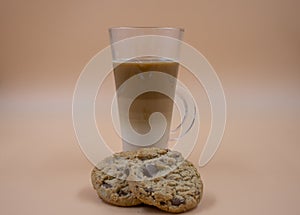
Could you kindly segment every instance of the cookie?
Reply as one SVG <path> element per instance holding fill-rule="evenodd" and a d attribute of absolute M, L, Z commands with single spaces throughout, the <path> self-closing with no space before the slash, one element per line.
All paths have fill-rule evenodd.
<path fill-rule="evenodd" d="M 102 161 L 92 170 L 91 175 L 91 180 L 94 188 L 97 192 L 98 196 L 103 200 L 108 203 L 119 206 L 133 206 L 141 204 L 141 201 L 134 196 L 129 188 L 128 183 L 126 180 L 129 174 L 130 165 L 129 161 L 135 157 L 135 153 L 129 152 L 123 152 L 112 155 L 112 156 L 107 158 Z"/>
<path fill-rule="evenodd" d="M 142 202 L 146 204 L 155 206 L 160 209 L 166 211 L 174 213 L 178 213 L 186 211 L 191 209 L 197 206 L 201 199 L 203 194 L 203 185 L 199 174 L 197 170 L 191 162 L 185 160 L 176 168 L 164 176 L 158 177 L 151 180 L 145 180 L 129 181 L 129 185 L 130 189 L 137 198 Z M 140 170 L 137 177 L 147 178 L 149 176 L 142 176 L 144 171 L 145 170 L 141 169 Z"/>

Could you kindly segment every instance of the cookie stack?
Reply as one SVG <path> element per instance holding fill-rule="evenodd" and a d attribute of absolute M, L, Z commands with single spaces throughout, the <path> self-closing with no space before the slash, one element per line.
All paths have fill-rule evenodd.
<path fill-rule="evenodd" d="M 174 213 L 180 213 L 191 209 L 197 206 L 201 199 L 203 192 L 203 184 L 201 180 L 200 175 L 192 163 L 184 159 L 180 153 L 166 149 L 154 148 L 145 148 L 135 151 L 117 153 L 105 159 L 92 170 L 91 177 L 93 186 L 100 198 L 108 203 L 119 206 L 135 206 L 143 203 L 154 206 L 162 210 Z"/>

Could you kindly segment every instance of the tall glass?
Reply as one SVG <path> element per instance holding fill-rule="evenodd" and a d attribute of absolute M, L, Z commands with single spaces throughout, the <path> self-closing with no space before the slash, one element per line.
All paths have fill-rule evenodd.
<path fill-rule="evenodd" d="M 154 113 L 161 113 L 165 118 L 166 124 L 164 134 L 155 142 L 150 146 L 153 147 L 167 148 L 168 144 L 173 108 L 173 102 L 176 89 L 176 82 L 178 71 L 178 64 L 177 60 L 179 56 L 180 41 L 183 35 L 184 30 L 180 28 L 158 27 L 119 27 L 109 29 L 113 60 L 115 85 L 116 87 L 120 126 L 123 145 L 123 150 L 133 150 L 142 147 L 142 143 L 148 140 L 146 135 L 152 129 L 161 126 L 159 121 L 153 120 L 150 126 L 151 116 Z M 139 88 L 143 85 L 152 86 L 156 88 L 162 88 L 167 87 L 169 94 L 168 96 L 160 92 L 150 90 L 137 96 L 131 103 L 129 110 L 126 107 L 130 98 L 120 92 L 121 86 L 134 77 L 136 77 L 134 84 L 130 84 L 127 88 L 132 91 Z M 174 41 L 161 43 L 154 40 L 147 40 L 142 43 L 130 43 L 120 46 L 115 46 L 119 41 L 130 38 L 144 36 L 147 35 L 156 35 L 178 39 Z M 143 134 L 134 139 L 134 144 L 123 137 L 130 131 L 130 126 L 139 134 Z M 167 79 L 158 79 L 153 78 L 156 74 L 169 75 Z M 153 51 L 158 55 L 141 55 L 141 53 L 148 53 L 149 49 Z M 128 118 L 131 125 L 126 124 Z"/>

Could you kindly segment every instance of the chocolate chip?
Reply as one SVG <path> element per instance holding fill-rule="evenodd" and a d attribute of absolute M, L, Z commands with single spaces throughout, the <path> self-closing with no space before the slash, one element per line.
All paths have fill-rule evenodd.
<path fill-rule="evenodd" d="M 162 204 L 162 206 L 166 204 L 166 203 L 161 201 L 160 204 L 161 206 Z"/>
<path fill-rule="evenodd" d="M 152 192 L 153 194 L 153 190 L 154 191 L 152 187 L 148 188 L 147 187 L 143 189 L 146 191 L 146 192 L 151 194 Z"/>
<path fill-rule="evenodd" d="M 145 168 L 143 168 L 143 175 L 145 175 L 147 177 L 151 177 L 151 175 L 147 169 Z"/>
<path fill-rule="evenodd" d="M 120 196 L 124 196 L 128 195 L 128 193 L 121 189 L 121 190 L 118 191 L 118 195 Z"/>
<path fill-rule="evenodd" d="M 143 174 L 147 177 L 151 177 L 157 174 L 158 170 L 156 166 L 152 164 L 148 164 L 144 169 L 143 167 Z"/>
<path fill-rule="evenodd" d="M 185 199 L 182 199 L 175 197 L 171 200 L 172 205 L 177 206 L 178 206 L 185 203 Z"/>
<path fill-rule="evenodd" d="M 104 188 L 111 188 L 113 186 L 104 182 L 102 185 Z"/>
<path fill-rule="evenodd" d="M 129 169 L 127 167 L 124 172 L 126 175 L 127 177 L 129 174 Z"/>
<path fill-rule="evenodd" d="M 151 174 L 153 175 L 157 173 L 158 171 L 157 167 L 155 166 L 157 165 L 150 164 L 146 166 L 146 167 Z"/>

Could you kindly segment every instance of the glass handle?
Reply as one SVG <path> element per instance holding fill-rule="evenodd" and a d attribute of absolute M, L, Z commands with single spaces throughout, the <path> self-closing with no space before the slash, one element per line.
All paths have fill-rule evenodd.
<path fill-rule="evenodd" d="M 188 133 L 194 124 L 195 123 L 196 111 L 196 106 L 192 96 L 191 96 L 186 88 L 181 85 L 177 84 L 175 96 L 174 101 L 180 113 L 181 117 L 181 121 L 175 128 L 171 130 L 170 135 L 169 141 L 176 141 Z M 179 130 L 181 130 L 180 135 L 176 137 L 176 132 L 177 134 Z"/>

